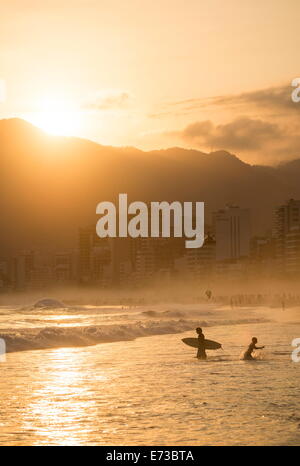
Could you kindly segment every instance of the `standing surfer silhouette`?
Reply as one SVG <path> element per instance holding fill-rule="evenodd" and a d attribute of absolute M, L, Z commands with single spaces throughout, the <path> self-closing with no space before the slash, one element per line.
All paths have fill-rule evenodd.
<path fill-rule="evenodd" d="M 207 357 L 205 350 L 205 345 L 204 340 L 205 342 L 205 337 L 202 331 L 202 328 L 199 327 L 195 329 L 198 335 L 198 345 L 197 358 L 200 359 L 204 360 L 208 358 Z"/>

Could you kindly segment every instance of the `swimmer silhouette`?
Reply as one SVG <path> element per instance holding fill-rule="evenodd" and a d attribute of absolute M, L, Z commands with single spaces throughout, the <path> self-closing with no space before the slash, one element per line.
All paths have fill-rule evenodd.
<path fill-rule="evenodd" d="M 247 350 L 244 354 L 243 360 L 254 360 L 252 354 L 255 349 L 262 349 L 265 347 L 263 346 L 260 347 L 256 346 L 257 342 L 258 341 L 256 337 L 253 337 L 251 342 Z"/>

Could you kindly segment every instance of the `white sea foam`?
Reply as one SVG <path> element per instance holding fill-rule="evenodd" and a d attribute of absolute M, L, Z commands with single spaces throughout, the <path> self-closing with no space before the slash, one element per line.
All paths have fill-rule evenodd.
<path fill-rule="evenodd" d="M 111 308 L 83 307 L 72 307 L 60 309 L 54 308 L 38 308 L 32 307 L 13 309 L 5 309 L 0 316 L 0 338 L 5 339 L 7 352 L 60 347 L 81 346 L 95 345 L 100 343 L 124 341 L 147 336 L 179 333 L 193 330 L 197 327 L 210 327 L 224 325 L 232 325 L 252 323 L 267 322 L 266 318 L 248 312 L 245 316 L 240 314 L 238 316 L 224 310 L 210 308 L 210 310 L 184 306 L 173 309 L 160 307 L 148 309 L 144 306 L 139 308 L 129 308 L 120 306 Z"/>

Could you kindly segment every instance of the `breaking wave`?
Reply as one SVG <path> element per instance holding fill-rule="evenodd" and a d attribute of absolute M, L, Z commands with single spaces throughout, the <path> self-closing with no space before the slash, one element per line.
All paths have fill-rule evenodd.
<path fill-rule="evenodd" d="M 35 303 L 33 306 L 35 308 L 40 308 L 42 309 L 47 308 L 54 309 L 63 308 L 65 307 L 63 303 L 55 299 L 49 298 L 43 298 Z"/>
<path fill-rule="evenodd" d="M 109 342 L 119 342 L 147 336 L 180 333 L 195 329 L 197 326 L 206 327 L 210 327 L 216 325 L 230 325 L 268 322 L 268 320 L 261 318 L 250 318 L 250 319 L 206 321 L 181 319 L 175 320 L 146 321 L 130 323 L 105 325 L 73 326 L 70 327 L 62 326 L 39 328 L 29 328 L 14 330 L 8 329 L 0 333 L 0 338 L 4 339 L 6 344 L 6 351 L 11 352 L 40 349 L 63 347 L 75 347 L 86 346 Z"/>

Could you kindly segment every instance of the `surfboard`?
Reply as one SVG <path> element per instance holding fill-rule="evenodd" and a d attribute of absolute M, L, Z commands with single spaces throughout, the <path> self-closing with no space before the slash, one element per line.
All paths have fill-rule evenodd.
<path fill-rule="evenodd" d="M 215 350 L 221 348 L 221 344 L 215 341 L 206 339 L 204 340 L 205 344 L 205 349 L 210 350 Z M 187 345 L 192 347 L 197 348 L 199 347 L 198 339 L 196 338 L 185 338 L 181 340 Z"/>

